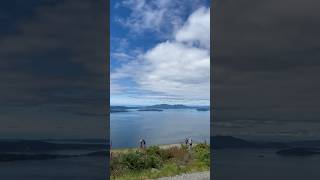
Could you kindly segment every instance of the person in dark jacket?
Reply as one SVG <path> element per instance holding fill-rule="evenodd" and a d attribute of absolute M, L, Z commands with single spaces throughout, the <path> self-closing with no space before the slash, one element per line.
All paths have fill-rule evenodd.
<path fill-rule="evenodd" d="M 144 138 L 143 141 L 143 148 L 146 148 L 146 142 Z"/>
<path fill-rule="evenodd" d="M 189 150 L 191 150 L 192 146 L 192 141 L 191 137 L 189 137 L 188 142 L 189 146 Z"/>

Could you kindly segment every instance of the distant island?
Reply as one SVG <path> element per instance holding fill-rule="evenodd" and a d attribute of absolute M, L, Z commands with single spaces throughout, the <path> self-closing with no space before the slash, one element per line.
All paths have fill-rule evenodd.
<path fill-rule="evenodd" d="M 0 162 L 18 161 L 33 160 L 46 160 L 53 159 L 64 158 L 77 157 L 79 156 L 71 155 L 66 155 L 48 154 L 27 154 L 9 153 L 0 153 Z"/>
<path fill-rule="evenodd" d="M 127 110 L 122 110 L 112 109 L 111 108 L 110 113 L 117 113 L 126 112 L 130 112 Z"/>
<path fill-rule="evenodd" d="M 193 107 L 180 104 L 176 104 L 172 105 L 168 104 L 157 104 L 159 105 L 146 106 L 146 108 L 149 108 L 153 109 L 151 108 L 160 109 L 192 109 Z"/>
<path fill-rule="evenodd" d="M 130 110 L 137 109 L 137 111 L 155 111 L 159 112 L 164 110 L 173 109 L 194 109 L 198 111 L 210 111 L 210 107 L 208 106 L 189 106 L 181 104 L 172 104 L 174 105 L 166 104 L 155 104 L 157 105 L 143 106 L 135 106 L 131 107 L 127 106 L 111 106 L 110 109 L 110 113 L 117 113 L 130 112 Z"/>
<path fill-rule="evenodd" d="M 278 149 L 275 153 L 282 156 L 304 156 L 315 155 L 320 154 L 320 141 L 318 140 L 303 141 L 281 142 L 263 142 L 249 141 L 238 138 L 231 136 L 212 136 L 210 142 L 211 140 L 210 145 L 211 143 L 213 149 L 219 149 L 240 148 L 253 148 L 257 149 L 266 148 Z"/>
<path fill-rule="evenodd" d="M 111 106 L 110 109 L 110 113 L 118 113 L 125 112 L 129 112 L 129 109 L 132 109 L 130 107 L 122 106 Z"/>
<path fill-rule="evenodd" d="M 17 153 L 39 153 L 52 151 L 65 150 L 89 150 L 106 149 L 107 147 L 107 143 L 57 143 L 49 142 L 38 140 L 1 140 L 0 143 L 0 153 L 16 152 Z"/>
<path fill-rule="evenodd" d="M 231 136 L 225 136 L 217 135 L 211 137 L 211 144 L 213 144 L 215 149 L 230 148 L 295 148 L 293 147 L 309 148 L 311 147 L 320 148 L 320 140 L 301 141 L 283 142 L 276 142 L 272 141 L 266 142 L 250 141 L 238 138 Z"/>
<path fill-rule="evenodd" d="M 320 154 L 320 148 L 291 148 L 289 149 L 285 149 L 277 151 L 276 153 L 283 156 L 309 156 L 313 155 Z"/>
<path fill-rule="evenodd" d="M 44 160 L 65 158 L 69 158 L 85 156 L 105 156 L 108 154 L 107 143 L 82 143 L 84 144 L 78 143 L 54 143 L 48 142 L 41 140 L 0 140 L 0 162 L 16 161 L 35 160 Z M 53 153 L 60 150 L 84 150 L 89 151 L 89 153 L 79 154 L 55 154 Z"/>
<path fill-rule="evenodd" d="M 20 161 L 33 160 L 48 160 L 66 158 L 80 157 L 89 156 L 107 156 L 108 152 L 106 151 L 97 151 L 89 153 L 74 155 L 69 155 L 51 154 L 33 154 L 15 153 L 0 153 L 0 162 Z"/>
<path fill-rule="evenodd" d="M 209 111 L 210 110 L 209 106 L 208 108 L 197 108 L 197 111 Z"/>
<path fill-rule="evenodd" d="M 145 109 L 139 109 L 136 111 L 155 111 L 160 112 L 164 110 L 160 109 L 148 108 L 147 108 L 143 108 Z"/>

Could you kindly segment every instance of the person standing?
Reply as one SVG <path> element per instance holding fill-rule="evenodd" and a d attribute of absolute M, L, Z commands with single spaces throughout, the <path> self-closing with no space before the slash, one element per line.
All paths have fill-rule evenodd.
<path fill-rule="evenodd" d="M 110 144 L 109 149 L 111 159 L 113 157 L 112 154 L 112 149 L 111 151 L 112 147 L 112 141 L 110 139 L 110 143 L 108 144 Z"/>
<path fill-rule="evenodd" d="M 142 140 L 143 144 L 143 148 L 145 149 L 146 147 L 146 143 L 145 139 Z"/>
<path fill-rule="evenodd" d="M 192 141 L 191 137 L 189 137 L 188 142 L 189 146 L 189 150 L 191 150 L 192 146 Z"/>

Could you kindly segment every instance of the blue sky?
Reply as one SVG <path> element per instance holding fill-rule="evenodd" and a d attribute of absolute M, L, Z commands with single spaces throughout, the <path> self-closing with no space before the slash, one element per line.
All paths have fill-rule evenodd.
<path fill-rule="evenodd" d="M 209 1 L 199 0 L 184 0 L 180 1 L 158 0 L 152 0 L 148 1 L 140 0 L 130 0 L 118 1 L 112 0 L 111 3 L 110 29 L 111 27 L 110 42 L 111 46 L 110 50 L 111 66 L 110 72 L 111 78 L 111 84 L 110 97 L 111 105 L 142 105 L 164 103 L 173 104 L 208 105 L 210 101 L 209 97 L 210 61 L 210 46 L 209 42 L 210 36 L 210 16 Z"/>

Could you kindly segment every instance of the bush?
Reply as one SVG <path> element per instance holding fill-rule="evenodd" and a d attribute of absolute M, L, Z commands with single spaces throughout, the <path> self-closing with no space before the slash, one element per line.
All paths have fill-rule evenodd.
<path fill-rule="evenodd" d="M 160 158 L 164 161 L 168 160 L 174 157 L 174 155 L 171 150 L 173 148 L 165 149 L 161 149 L 160 147 L 156 146 L 153 146 L 149 147 L 146 151 L 146 153 L 149 155 L 156 156 Z"/>
<path fill-rule="evenodd" d="M 161 151 L 160 147 L 156 146 L 150 146 L 150 147 L 146 149 L 146 153 L 149 155 L 161 156 L 159 155 L 161 155 Z"/>
<path fill-rule="evenodd" d="M 185 150 L 186 152 L 188 150 L 188 146 L 185 144 L 181 144 L 181 149 Z"/>
<path fill-rule="evenodd" d="M 210 148 L 210 146 L 208 144 L 200 143 L 201 144 L 197 144 L 193 149 L 196 151 L 199 150 L 204 150 L 202 149 L 209 150 Z"/>
<path fill-rule="evenodd" d="M 210 149 L 209 145 L 205 144 L 199 144 L 197 145 L 193 148 L 195 157 L 200 161 L 204 163 L 208 166 L 210 166 Z"/>
<path fill-rule="evenodd" d="M 124 154 L 121 159 L 121 163 L 125 165 L 128 169 L 136 170 L 140 169 L 144 169 L 145 165 L 144 158 L 144 154 L 140 152 L 136 151 L 138 152 L 131 152 L 127 154 Z"/>
<path fill-rule="evenodd" d="M 159 156 L 157 156 L 153 154 L 144 153 L 137 151 L 136 152 L 132 152 L 127 154 L 124 154 L 121 159 L 121 163 L 127 168 L 133 170 L 139 170 L 153 168 L 159 168 L 163 165 L 162 161 Z"/>
<path fill-rule="evenodd" d="M 184 159 L 187 154 L 188 156 L 188 151 L 182 148 L 174 147 L 170 147 L 172 148 L 167 149 L 167 151 L 170 157 L 177 159 Z"/>
<path fill-rule="evenodd" d="M 160 157 L 153 155 L 146 155 L 145 158 L 145 169 L 152 168 L 158 168 L 162 167 L 163 164 L 161 159 L 160 158 Z"/>
<path fill-rule="evenodd" d="M 161 150 L 160 156 L 162 160 L 166 161 L 172 159 L 174 156 L 172 152 L 170 150 L 171 148 L 165 150 Z"/>
<path fill-rule="evenodd" d="M 113 176 L 118 176 L 124 173 L 127 169 L 124 165 L 123 167 L 123 164 L 120 158 L 121 157 L 116 156 L 118 157 L 112 157 L 112 158 L 110 162 L 110 169 L 112 173 Z"/>

